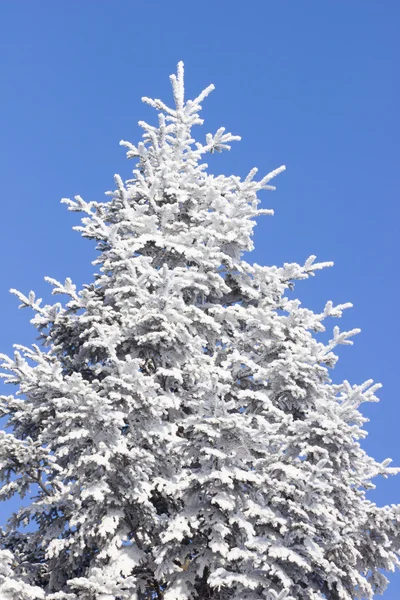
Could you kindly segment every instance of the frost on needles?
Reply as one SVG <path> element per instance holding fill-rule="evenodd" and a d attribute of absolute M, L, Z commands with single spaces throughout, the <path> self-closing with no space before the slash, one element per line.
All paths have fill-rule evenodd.
<path fill-rule="evenodd" d="M 0 538 L 0 600 L 336 600 L 369 599 L 386 588 L 385 574 L 399 564 L 399 506 L 378 507 L 366 497 L 375 476 L 394 473 L 387 460 L 379 464 L 359 446 L 366 434 L 359 404 L 377 401 L 372 380 L 361 385 L 333 384 L 328 373 L 336 361 L 335 346 L 348 343 L 357 330 L 342 332 L 336 326 L 327 345 L 316 339 L 327 317 L 340 317 L 347 304 L 334 307 L 330 301 L 318 315 L 290 298 L 294 281 L 307 278 L 330 263 L 305 262 L 266 267 L 244 261 L 243 253 L 251 250 L 255 217 L 273 212 L 259 208 L 258 195 L 284 167 L 258 179 L 254 168 L 246 178 L 210 175 L 203 160 L 206 154 L 226 150 L 237 137 L 220 129 L 203 143 L 193 140 L 192 127 L 201 124 L 201 104 L 214 86 L 210 86 L 194 100 L 184 100 L 183 64 L 171 78 L 175 107 L 147 98 L 142 99 L 159 112 L 157 127 L 141 122 L 144 138 L 137 146 L 122 141 L 136 165 L 130 181 L 115 177 L 116 189 L 106 202 L 86 202 L 80 197 L 66 201 L 69 210 L 83 213 L 80 234 L 97 242 L 99 274 L 79 292 L 69 278 L 63 283 L 48 278 L 54 293 L 63 295 L 65 302 L 44 306 L 32 291 L 26 296 L 14 290 L 23 307 L 31 307 L 40 342 L 30 348 L 16 346 L 14 357 L 2 356 L 5 381 L 16 386 L 16 394 L 1 397 L 0 412 L 9 422 L 0 439 L 1 500 L 28 495 L 29 503 L 12 515 Z"/>

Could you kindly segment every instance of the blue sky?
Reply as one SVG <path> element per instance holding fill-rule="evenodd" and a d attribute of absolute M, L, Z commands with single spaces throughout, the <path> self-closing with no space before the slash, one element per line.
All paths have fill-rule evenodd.
<path fill-rule="evenodd" d="M 185 61 L 187 95 L 193 96 L 212 81 L 217 88 L 204 104 L 205 125 L 199 136 L 223 126 L 243 137 L 231 152 L 211 159 L 210 171 L 244 175 L 255 165 L 263 173 L 284 163 L 288 170 L 276 180 L 277 192 L 263 196 L 263 206 L 275 208 L 275 217 L 263 217 L 256 230 L 256 250 L 248 258 L 262 264 L 280 264 L 286 261 L 302 262 L 312 253 L 336 266 L 297 286 L 296 293 L 305 305 L 319 311 L 328 299 L 336 303 L 350 301 L 355 305 L 339 324 L 345 328 L 362 327 L 353 348 L 343 347 L 333 378 L 359 383 L 370 378 L 383 383 L 380 405 L 365 406 L 364 413 L 371 418 L 365 448 L 379 460 L 389 456 L 400 466 L 398 383 L 400 325 L 398 308 L 400 123 L 398 109 L 400 86 L 398 77 L 400 9 L 399 0 L 268 0 L 248 2 L 208 0 L 198 3 L 184 1 L 72 0 L 2 0 L 0 7 L 0 116 L 1 241 L 3 246 L 0 285 L 0 352 L 10 352 L 14 342 L 30 344 L 36 336 L 26 311 L 17 311 L 17 300 L 7 292 L 12 287 L 49 297 L 44 275 L 62 279 L 69 276 L 79 285 L 91 279 L 94 248 L 70 229 L 78 220 L 58 201 L 79 193 L 86 199 L 102 199 L 104 190 L 113 189 L 113 173 L 128 177 L 131 167 L 118 143 L 121 138 L 135 142 L 139 135 L 137 120 L 155 118 L 150 109 L 139 102 L 142 95 L 171 99 L 168 77 L 179 60 Z M 400 502 L 400 476 L 377 482 L 380 488 L 371 495 L 379 504 Z M 400 575 L 395 575 L 383 599 L 394 600 L 400 596 Z"/>

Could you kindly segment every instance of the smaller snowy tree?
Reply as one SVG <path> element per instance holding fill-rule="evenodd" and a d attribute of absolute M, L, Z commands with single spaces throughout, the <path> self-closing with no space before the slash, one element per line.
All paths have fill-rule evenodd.
<path fill-rule="evenodd" d="M 143 99 L 159 112 L 158 127 L 143 123 L 144 139 L 137 146 L 122 142 L 136 163 L 132 178 L 125 182 L 115 176 L 116 188 L 105 202 L 86 202 L 80 197 L 66 201 L 70 210 L 84 213 L 79 232 L 97 242 L 99 274 L 79 291 L 68 277 L 64 283 L 48 278 L 54 293 L 68 297 L 64 304 L 43 305 L 32 291 L 27 295 L 14 291 L 23 307 L 31 307 L 41 343 L 30 348 L 16 346 L 14 357 L 2 356 L 6 382 L 17 386 L 16 394 L 1 397 L 0 414 L 7 418 L 8 430 L 1 433 L 0 459 L 1 501 L 30 494 L 30 502 L 12 515 L 0 539 L 0 600 L 336 600 L 371 599 L 388 584 L 383 572 L 399 566 L 399 506 L 377 507 L 366 495 L 375 476 L 395 473 L 388 460 L 378 463 L 361 449 L 365 419 L 359 411 L 360 403 L 377 401 L 372 380 L 361 385 L 333 384 L 329 374 L 337 359 L 334 350 L 339 344 L 349 344 L 358 330 L 342 332 L 335 326 L 331 341 L 323 343 L 314 335 L 325 330 L 324 319 L 340 317 L 349 304 L 335 306 L 330 302 L 316 314 L 291 297 L 295 281 L 306 279 L 332 263 L 316 263 L 313 255 L 306 262 L 267 267 L 248 263 L 242 256 L 251 249 L 255 217 L 273 212 L 259 208 L 258 192 L 272 189 L 270 181 L 283 167 L 257 180 L 255 168 L 245 178 L 210 175 L 203 156 L 226 149 L 237 138 L 221 128 L 202 143 L 194 140 L 191 128 L 200 124 L 201 103 L 214 86 L 185 101 L 182 63 L 171 79 L 175 103 L 172 109 L 159 100 Z"/>

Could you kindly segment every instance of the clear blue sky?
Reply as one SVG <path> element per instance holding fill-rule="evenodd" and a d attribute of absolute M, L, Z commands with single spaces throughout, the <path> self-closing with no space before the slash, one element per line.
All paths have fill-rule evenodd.
<path fill-rule="evenodd" d="M 171 99 L 168 77 L 179 60 L 185 60 L 188 94 L 193 96 L 212 81 L 217 89 L 204 104 L 205 126 L 202 135 L 223 125 L 244 138 L 227 154 L 211 158 L 210 169 L 243 175 L 256 164 L 263 173 L 285 162 L 289 170 L 276 180 L 277 192 L 263 196 L 263 206 L 275 208 L 275 217 L 264 217 L 257 228 L 253 260 L 263 264 L 280 264 L 285 261 L 304 261 L 311 253 L 336 265 L 297 287 L 297 293 L 304 304 L 318 310 L 329 300 L 355 304 L 339 325 L 363 328 L 352 348 L 343 347 L 334 377 L 360 383 L 369 377 L 384 384 L 379 405 L 365 406 L 364 411 L 371 419 L 366 449 L 380 460 L 390 456 L 400 466 L 398 383 L 399 363 L 399 155 L 400 125 L 399 114 L 400 4 L 398 0 L 328 0 L 190 1 L 67 0 L 1 0 L 0 7 L 1 223 L 2 257 L 0 287 L 0 351 L 11 352 L 12 342 L 31 344 L 35 334 L 26 311 L 17 311 L 17 300 L 9 295 L 8 288 L 33 289 L 48 299 L 47 275 L 60 279 L 70 276 L 79 285 L 91 279 L 93 247 L 70 228 L 78 221 L 58 200 L 79 193 L 86 199 L 101 199 L 104 191 L 113 188 L 113 173 L 128 177 L 131 167 L 118 143 L 120 139 L 138 140 L 137 120 L 155 117 L 140 101 L 142 95 Z M 379 481 L 379 490 L 371 496 L 379 503 L 400 503 L 400 477 Z M 400 575 L 396 575 L 383 599 L 398 600 L 400 590 Z"/>

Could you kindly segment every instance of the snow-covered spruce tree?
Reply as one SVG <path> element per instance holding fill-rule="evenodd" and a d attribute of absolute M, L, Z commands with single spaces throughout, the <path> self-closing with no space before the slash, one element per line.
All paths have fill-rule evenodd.
<path fill-rule="evenodd" d="M 117 189 L 105 203 L 65 200 L 70 210 L 83 212 L 81 235 L 97 241 L 99 274 L 79 292 L 69 278 L 63 284 L 49 278 L 54 293 L 68 296 L 66 303 L 43 306 L 31 291 L 27 297 L 15 291 L 23 306 L 32 307 L 41 343 L 30 348 L 17 346 L 14 358 L 3 357 L 6 381 L 17 386 L 17 394 L 1 398 L 1 415 L 7 416 L 9 429 L 1 433 L 0 474 L 3 481 L 1 500 L 33 492 L 31 502 L 12 516 L 0 540 L 0 600 L 226 600 L 345 600 L 368 598 L 384 590 L 387 582 L 381 570 L 393 570 L 399 561 L 399 506 L 379 508 L 365 497 L 374 476 L 393 473 L 388 460 L 378 464 L 360 448 L 365 420 L 358 410 L 360 403 L 375 401 L 376 385 L 332 384 L 328 372 L 337 359 L 333 351 L 338 344 L 348 344 L 356 330 L 342 333 L 335 326 L 332 341 L 324 345 L 312 334 L 323 331 L 325 317 L 339 317 L 348 304 L 334 307 L 330 301 L 318 315 L 287 298 L 295 280 L 305 279 L 330 263 L 315 264 L 313 256 L 304 264 L 264 267 L 243 261 L 243 253 L 252 249 L 251 237 L 255 216 L 272 212 L 258 209 L 257 195 L 282 168 L 256 181 L 256 168 L 245 178 L 208 175 L 203 155 L 227 148 L 237 137 L 220 130 L 195 144 L 191 127 L 201 124 L 200 105 L 213 86 L 191 101 L 184 101 L 183 65 L 179 63 L 177 76 L 171 76 L 175 105 L 173 110 L 158 100 L 143 99 L 160 112 L 158 128 L 141 122 L 145 138 L 137 147 L 122 141 L 137 164 L 130 181 L 115 177 Z"/>

